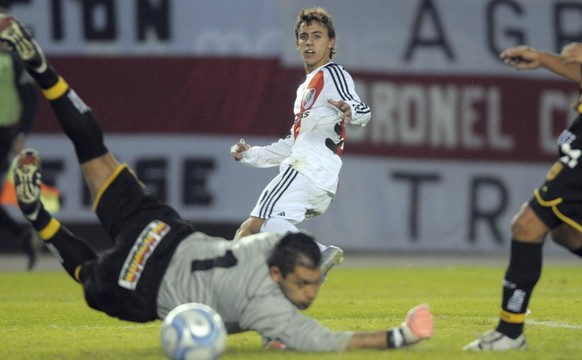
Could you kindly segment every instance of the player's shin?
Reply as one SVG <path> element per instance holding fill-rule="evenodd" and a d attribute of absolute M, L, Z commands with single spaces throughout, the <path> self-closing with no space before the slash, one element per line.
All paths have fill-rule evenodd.
<path fill-rule="evenodd" d="M 77 155 L 81 163 L 103 155 L 108 152 L 104 144 L 102 131 L 90 109 L 69 86 L 66 82 L 48 62 L 40 46 L 34 40 L 30 31 L 18 21 L 8 14 L 0 12 L 0 42 L 7 44 L 17 58 L 24 62 L 29 73 L 41 88 L 46 99 L 50 101 L 52 107 L 63 130 L 74 143 Z"/>
<path fill-rule="evenodd" d="M 51 100 L 51 105 L 61 127 L 68 137 L 73 142 L 79 163 L 84 163 L 107 153 L 108 151 L 104 143 L 104 137 L 103 132 L 96 118 L 91 110 L 75 92 L 66 85 L 67 89 L 63 95 Z"/>
<path fill-rule="evenodd" d="M 527 243 L 519 241 L 513 240 L 511 247 L 511 254 L 509 266 L 506 272 L 503 285 L 503 289 L 502 308 L 499 323 L 496 330 L 514 339 L 522 334 L 527 310 L 531 294 L 541 275 L 542 261 L 542 244 Z"/>
<path fill-rule="evenodd" d="M 89 260 L 96 258 L 96 254 L 84 241 L 73 234 L 67 229 L 44 208 L 41 204 L 36 217 L 34 220 L 28 219 L 32 225 L 53 255 L 57 258 L 67 273 L 77 281 L 80 280 L 75 272 L 78 266 Z"/>

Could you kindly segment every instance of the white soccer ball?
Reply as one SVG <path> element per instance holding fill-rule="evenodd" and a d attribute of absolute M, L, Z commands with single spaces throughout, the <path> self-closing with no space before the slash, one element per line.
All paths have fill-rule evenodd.
<path fill-rule="evenodd" d="M 161 343 L 163 351 L 168 357 L 174 360 L 182 359 L 197 360 L 203 360 L 218 359 L 224 351 L 226 346 L 227 334 L 224 324 L 219 314 L 213 309 L 206 305 L 198 303 L 186 303 L 178 306 L 168 313 L 162 324 L 161 331 Z"/>

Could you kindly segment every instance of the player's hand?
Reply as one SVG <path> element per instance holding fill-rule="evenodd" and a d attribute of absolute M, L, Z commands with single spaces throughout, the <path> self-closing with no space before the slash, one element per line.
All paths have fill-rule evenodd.
<path fill-rule="evenodd" d="M 505 50 L 500 54 L 500 58 L 507 64 L 515 68 L 520 70 L 531 69 L 536 69 L 542 66 L 541 59 L 541 52 L 533 48 L 527 46 L 521 45 L 520 46 L 512 47 Z"/>
<path fill-rule="evenodd" d="M 240 139 L 240 141 L 236 144 L 232 146 L 230 150 L 231 154 L 232 155 L 234 160 L 239 161 L 243 158 L 243 153 L 249 149 L 250 149 L 250 145 L 246 144 L 246 142 L 244 139 Z"/>
<path fill-rule="evenodd" d="M 340 111 L 342 119 L 347 123 L 350 123 L 352 119 L 352 109 L 350 105 L 345 101 L 343 100 L 339 100 L 327 99 L 328 103 L 329 103 L 334 106 Z"/>
<path fill-rule="evenodd" d="M 573 42 L 564 47 L 560 55 L 564 63 L 569 64 L 577 63 L 578 64 L 582 64 L 582 43 Z"/>

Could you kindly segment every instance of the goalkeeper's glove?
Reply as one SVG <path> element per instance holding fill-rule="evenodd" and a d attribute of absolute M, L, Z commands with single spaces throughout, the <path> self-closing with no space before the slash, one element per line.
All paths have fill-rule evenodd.
<path fill-rule="evenodd" d="M 405 321 L 399 326 L 388 331 L 387 336 L 387 344 L 389 348 L 397 348 L 414 344 L 424 339 L 432 337 L 433 331 L 433 317 L 426 303 L 415 307 L 408 311 Z"/>

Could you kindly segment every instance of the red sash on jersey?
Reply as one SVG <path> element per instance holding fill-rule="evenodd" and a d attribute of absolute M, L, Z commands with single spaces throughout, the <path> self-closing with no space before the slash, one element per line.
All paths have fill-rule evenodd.
<path fill-rule="evenodd" d="M 310 109 L 320 95 L 324 85 L 324 78 L 323 71 L 319 70 L 312 78 L 303 94 L 301 104 L 301 108 L 299 113 L 296 118 L 293 128 L 294 139 L 296 139 L 300 131 L 302 114 L 307 110 Z"/>

